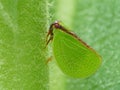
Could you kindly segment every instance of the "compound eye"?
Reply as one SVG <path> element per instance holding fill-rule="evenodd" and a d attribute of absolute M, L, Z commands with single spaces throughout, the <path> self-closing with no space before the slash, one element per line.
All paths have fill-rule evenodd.
<path fill-rule="evenodd" d="M 59 23 L 54 23 L 54 27 L 56 28 L 60 28 L 60 27 Z"/>

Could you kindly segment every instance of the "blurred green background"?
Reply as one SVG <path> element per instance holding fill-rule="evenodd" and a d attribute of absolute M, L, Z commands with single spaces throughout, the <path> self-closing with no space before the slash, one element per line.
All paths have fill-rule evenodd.
<path fill-rule="evenodd" d="M 0 90 L 120 90 L 120 29 L 120 0 L 0 0 Z M 68 28 L 74 32 L 84 41 L 89 45 L 95 49 L 102 57 L 102 64 L 99 70 L 95 74 L 88 78 L 84 79 L 77 79 L 71 78 L 62 73 L 58 66 L 56 64 L 54 59 L 46 65 L 45 63 L 48 57 L 52 55 L 51 45 L 48 45 L 49 49 L 47 50 L 44 48 L 45 44 L 45 39 L 46 33 L 50 23 L 54 22 L 55 20 L 59 20 L 63 22 Z"/>
<path fill-rule="evenodd" d="M 53 59 L 53 61 L 49 63 L 50 68 L 49 73 L 50 71 L 50 90 L 119 90 L 120 88 L 120 14 L 120 0 L 55 0 L 57 1 L 50 0 L 51 4 L 50 13 L 52 17 L 52 22 L 55 20 L 59 20 L 63 22 L 67 27 L 73 31 L 83 40 L 89 45 L 95 49 L 102 57 L 102 64 L 99 70 L 92 76 L 88 78 L 84 79 L 74 79 L 64 75 L 60 70 L 58 66 L 57 67 Z"/>

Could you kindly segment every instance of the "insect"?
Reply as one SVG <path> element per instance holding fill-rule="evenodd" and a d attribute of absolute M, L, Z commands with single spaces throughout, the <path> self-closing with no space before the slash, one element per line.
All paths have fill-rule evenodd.
<path fill-rule="evenodd" d="M 95 73 L 100 66 L 101 64 L 101 56 L 96 53 L 96 51 L 89 46 L 84 42 L 75 34 L 69 30 L 64 27 L 59 21 L 55 21 L 55 22 L 51 24 L 49 30 L 47 34 L 47 42 L 46 44 L 47 46 L 50 41 L 54 41 L 52 42 L 53 46 L 53 53 L 57 64 L 62 71 L 64 73 L 69 76 L 73 77 L 74 78 L 84 78 L 89 76 Z"/>

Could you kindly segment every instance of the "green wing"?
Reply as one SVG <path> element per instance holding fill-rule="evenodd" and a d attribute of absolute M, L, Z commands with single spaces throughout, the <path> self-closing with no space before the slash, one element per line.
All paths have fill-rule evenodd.
<path fill-rule="evenodd" d="M 74 37 L 73 36 L 66 33 L 58 29 L 59 30 L 54 30 L 53 46 L 53 50 L 54 56 L 58 65 L 63 72 L 68 75 L 72 77 L 80 78 L 87 77 L 94 73 L 97 70 L 101 63 L 101 59 L 99 55 L 93 50 L 89 48 L 82 43 Z"/>

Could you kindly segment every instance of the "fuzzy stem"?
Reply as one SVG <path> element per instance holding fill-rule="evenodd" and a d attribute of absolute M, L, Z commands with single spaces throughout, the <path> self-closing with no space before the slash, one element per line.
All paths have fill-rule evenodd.
<path fill-rule="evenodd" d="M 46 0 L 11 0 L 5 1 L 7 0 L 3 0 L 1 1 L 0 2 L 0 70 L 0 90 L 47 90 L 48 78 L 48 70 L 46 65 L 45 64 L 45 52 L 44 48 L 45 40 L 45 31 L 47 28 L 47 9 Z"/>

